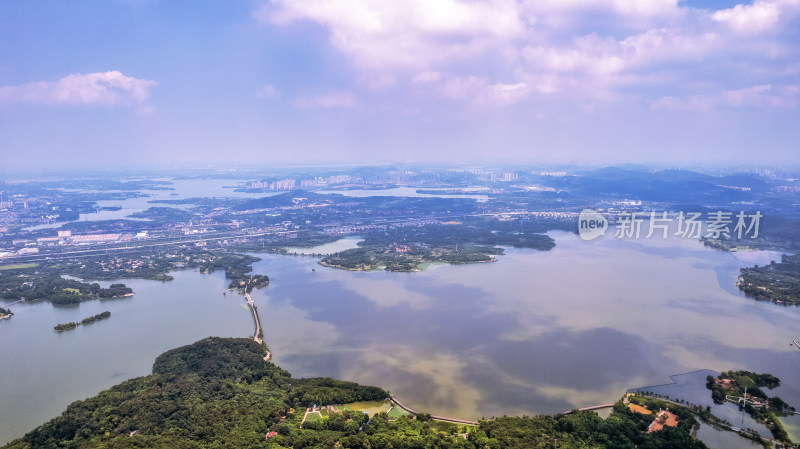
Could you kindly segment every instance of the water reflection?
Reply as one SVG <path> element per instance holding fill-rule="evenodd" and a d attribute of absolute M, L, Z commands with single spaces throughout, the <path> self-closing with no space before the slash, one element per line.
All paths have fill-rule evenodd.
<path fill-rule="evenodd" d="M 329 376 L 386 387 L 412 407 L 437 414 L 469 418 L 508 414 L 554 413 L 578 407 L 614 402 L 630 387 L 667 383 L 669 374 L 705 369 L 720 370 L 739 369 L 773 373 L 784 381 L 777 394 L 796 406 L 800 403 L 797 375 L 800 355 L 787 344 L 800 335 L 800 309 L 756 302 L 719 286 L 735 282 L 736 266 L 752 263 L 687 240 L 620 241 L 608 238 L 586 243 L 570 233 L 554 232 L 557 248 L 548 252 L 511 249 L 495 263 L 459 266 L 437 265 L 416 273 L 351 272 L 319 266 L 317 258 L 264 255 L 253 271 L 270 275 L 271 285 L 253 293 L 274 361 L 297 376 Z M 226 284 L 220 272 L 209 276 L 188 270 L 177 274 L 174 282 L 129 281 L 137 296 L 117 302 L 92 301 L 67 310 L 44 303 L 14 307 L 15 317 L 0 324 L 0 358 L 15 363 L 0 363 L 0 436 L 11 439 L 59 413 L 69 402 L 91 395 L 126 378 L 148 373 L 156 354 L 207 336 L 246 336 L 252 333 L 252 320 L 236 295 L 221 296 Z M 62 334 L 54 334 L 52 328 L 57 322 L 74 321 L 105 310 L 112 311 L 112 319 Z"/>
<path fill-rule="evenodd" d="M 270 274 L 275 283 L 255 296 L 261 311 L 294 309 L 303 313 L 263 317 L 266 335 L 278 363 L 298 375 L 325 375 L 385 386 L 414 407 L 440 414 L 473 417 L 520 413 L 552 413 L 578 407 L 616 401 L 630 386 L 666 383 L 668 374 L 706 368 L 718 370 L 743 369 L 771 372 L 788 380 L 796 378 L 797 361 L 785 343 L 798 334 L 798 310 L 759 303 L 719 288 L 723 277 L 715 267 L 737 263 L 730 254 L 707 249 L 697 242 L 685 240 L 621 241 L 609 239 L 587 243 L 568 233 L 553 233 L 558 243 L 554 251 L 512 250 L 497 263 L 465 266 L 436 266 L 422 273 L 349 272 L 321 267 L 312 259 L 284 259 L 270 256 L 256 269 Z M 296 328 L 324 330 L 332 339 L 315 336 L 312 345 L 295 336 L 290 343 L 281 337 Z M 800 403 L 799 387 L 789 380 L 783 394 L 789 402 Z M 305 353 L 307 346 L 326 349 Z"/>

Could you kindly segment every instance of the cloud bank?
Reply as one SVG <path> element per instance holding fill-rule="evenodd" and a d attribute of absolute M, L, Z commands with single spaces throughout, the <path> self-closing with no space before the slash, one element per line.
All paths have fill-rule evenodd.
<path fill-rule="evenodd" d="M 64 104 L 75 105 L 131 106 L 143 104 L 150 95 L 150 90 L 158 83 L 145 79 L 139 79 L 127 76 L 118 71 L 109 71 L 85 74 L 72 74 L 53 82 L 40 81 L 27 83 L 15 86 L 0 86 L 0 103 Z"/>
<path fill-rule="evenodd" d="M 463 1 L 457 0 L 273 0 L 257 10 L 254 15 L 265 24 L 284 27 L 303 22 L 323 26 L 328 32 L 330 45 L 351 61 L 365 91 L 377 87 L 367 80 L 381 79 L 378 89 L 396 86 L 483 105 L 506 105 L 552 99 L 573 101 L 580 104 L 627 99 L 644 103 L 694 97 L 730 97 L 723 101 L 703 101 L 705 110 L 720 107 L 786 107 L 787 101 L 735 100 L 736 95 L 755 96 L 747 91 L 764 86 L 782 86 L 791 91 L 791 79 L 800 75 L 800 45 L 792 42 L 800 14 L 800 0 L 768 0 L 717 10 L 694 8 L 674 0 L 546 0 L 542 1 L 488 0 Z"/>

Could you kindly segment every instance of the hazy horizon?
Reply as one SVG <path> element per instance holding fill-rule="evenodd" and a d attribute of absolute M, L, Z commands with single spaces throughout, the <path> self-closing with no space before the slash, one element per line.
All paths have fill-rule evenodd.
<path fill-rule="evenodd" d="M 800 163 L 800 3 L 796 0 L 757 0 L 753 2 L 664 0 L 617 2 L 594 0 L 525 3 L 511 0 L 378 2 L 314 0 L 291 2 L 282 0 L 208 3 L 119 0 L 86 6 L 78 2 L 5 2 L 0 5 L 0 123 L 1 175 L 20 171 L 222 166 L 227 167 L 309 165 L 378 165 L 409 161 L 422 165 L 461 164 L 662 164 L 668 166 L 775 166 Z"/>

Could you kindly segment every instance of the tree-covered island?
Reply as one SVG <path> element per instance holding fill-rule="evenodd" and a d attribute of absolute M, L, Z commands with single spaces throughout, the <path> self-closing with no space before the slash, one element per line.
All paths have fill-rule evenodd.
<path fill-rule="evenodd" d="M 358 247 L 326 256 L 320 261 L 321 265 L 338 268 L 361 271 L 381 269 L 389 271 L 417 271 L 429 263 L 465 264 L 471 263 L 492 262 L 496 260 L 495 256 L 504 254 L 503 246 L 535 249 L 545 251 L 552 249 L 555 245 L 554 240 L 532 224 L 523 225 L 509 224 L 501 222 L 474 219 L 466 223 L 455 221 L 439 225 L 430 225 L 415 229 L 397 228 L 368 234 Z"/>
<path fill-rule="evenodd" d="M 776 440 L 789 443 L 788 435 L 777 416 L 795 412 L 795 408 L 776 396 L 770 397 L 762 388 L 771 389 L 780 386 L 780 379 L 770 374 L 760 374 L 747 371 L 724 371 L 716 379 L 712 376 L 707 377 L 707 388 L 711 390 L 712 398 L 715 403 L 720 404 L 727 402 L 735 403 L 757 421 L 764 424 L 772 433 Z"/>
<path fill-rule="evenodd" d="M 54 328 L 55 331 L 59 332 L 76 328 L 79 325 L 85 325 L 93 323 L 97 321 L 109 318 L 111 315 L 110 311 L 103 311 L 105 312 L 88 317 L 84 318 L 80 323 L 73 322 L 63 323 L 57 324 Z"/>
<path fill-rule="evenodd" d="M 758 300 L 771 301 L 779 304 L 792 305 L 800 305 L 800 254 L 790 255 L 783 254 L 779 263 L 773 262 L 762 267 L 756 266 L 749 268 L 742 268 L 737 284 L 740 290 L 748 296 Z"/>
<path fill-rule="evenodd" d="M 122 283 L 111 284 L 108 288 L 103 288 L 97 283 L 91 283 L 62 277 L 56 269 L 41 269 L 37 266 L 14 269 L 0 270 L 0 297 L 11 300 L 46 300 L 56 304 L 74 304 L 89 300 L 101 298 L 107 299 L 124 297 L 133 295 L 133 290 Z"/>

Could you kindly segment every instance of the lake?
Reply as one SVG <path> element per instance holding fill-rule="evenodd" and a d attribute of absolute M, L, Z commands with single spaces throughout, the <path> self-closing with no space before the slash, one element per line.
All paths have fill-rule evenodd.
<path fill-rule="evenodd" d="M 275 195 L 282 192 L 259 193 L 245 192 L 235 192 L 235 185 L 240 182 L 235 180 L 214 178 L 204 179 L 188 179 L 154 178 L 154 180 L 167 181 L 171 183 L 163 186 L 174 190 L 140 190 L 145 196 L 133 197 L 120 200 L 101 200 L 96 202 L 98 207 L 121 207 L 117 210 L 101 210 L 96 212 L 80 214 L 78 221 L 95 221 L 124 219 L 129 220 L 138 220 L 129 216 L 141 212 L 152 207 L 173 207 L 183 209 L 187 209 L 195 205 L 189 204 L 154 203 L 151 201 L 164 200 L 180 200 L 190 198 L 260 198 Z M 67 222 L 53 222 L 23 228 L 27 230 L 50 229 L 59 228 Z M 101 191 L 86 189 L 62 189 L 60 190 L 93 193 L 102 193 Z M 118 190 L 106 190 L 105 193 L 125 193 Z"/>
<path fill-rule="evenodd" d="M 205 275 L 195 271 L 172 272 L 175 279 L 170 283 L 142 280 L 124 280 L 126 284 L 134 289 L 135 295 L 129 298 L 90 301 L 71 306 L 54 306 L 44 301 L 12 305 L 14 317 L 0 321 L 0 404 L 0 445 L 20 436 L 38 425 L 60 414 L 71 402 L 88 397 L 132 377 L 150 374 L 155 357 L 166 350 L 191 343 L 208 336 L 239 337 L 253 335 L 252 318 L 245 306 L 244 297 L 230 293 L 223 297 L 227 283 L 222 272 Z M 111 312 L 110 318 L 59 333 L 52 330 L 56 324 L 80 320 L 107 310 Z"/>
<path fill-rule="evenodd" d="M 778 394 L 795 406 L 800 405 L 800 386 L 797 382 L 800 353 L 788 343 L 800 336 L 800 309 L 745 299 L 733 286 L 739 267 L 767 263 L 779 255 L 771 252 L 731 254 L 709 249 L 692 240 L 619 240 L 607 238 L 586 242 L 567 232 L 551 232 L 558 245 L 550 252 L 509 248 L 495 263 L 456 266 L 434 265 L 421 273 L 347 272 L 318 265 L 315 257 L 261 255 L 253 270 L 270 276 L 271 285 L 253 292 L 274 362 L 297 376 L 328 376 L 385 387 L 412 408 L 441 415 L 472 419 L 509 414 L 550 413 L 616 401 L 630 388 L 670 383 L 670 375 L 705 369 L 716 370 L 740 369 L 773 373 L 784 381 Z M 59 414 L 72 400 L 83 399 L 127 378 L 149 373 L 154 358 L 165 350 L 210 336 L 252 336 L 252 320 L 239 295 L 221 295 L 226 285 L 222 274 L 203 275 L 194 271 L 181 271 L 173 282 L 125 281 L 137 293 L 133 298 L 88 302 L 68 308 L 42 303 L 13 305 L 15 316 L 0 323 L 0 444 Z M 112 318 L 57 335 L 51 328 L 59 322 L 76 321 L 107 309 Z"/>
<path fill-rule="evenodd" d="M 614 402 L 629 388 L 670 382 L 669 375 L 701 369 L 724 370 L 733 368 L 772 373 L 785 380 L 781 393 L 790 403 L 800 403 L 797 373 L 800 355 L 787 344 L 800 333 L 800 310 L 753 301 L 720 285 L 734 283 L 737 272 L 730 267 L 769 262 L 777 253 L 734 255 L 704 248 L 699 242 L 679 239 L 624 241 L 607 238 L 587 243 L 568 233 L 552 232 L 558 244 L 551 252 L 512 249 L 496 263 L 459 266 L 436 265 L 420 273 L 350 272 L 318 267 L 315 259 L 268 256 L 254 268 L 271 276 L 271 286 L 254 294 L 276 363 L 298 376 L 325 375 L 386 387 L 410 406 L 441 415 L 471 418 L 507 414 L 554 413 L 577 407 Z"/>

